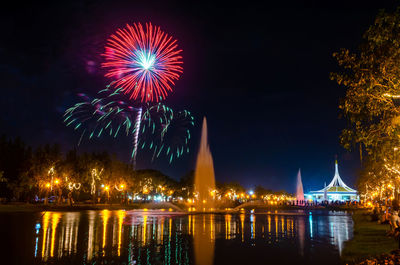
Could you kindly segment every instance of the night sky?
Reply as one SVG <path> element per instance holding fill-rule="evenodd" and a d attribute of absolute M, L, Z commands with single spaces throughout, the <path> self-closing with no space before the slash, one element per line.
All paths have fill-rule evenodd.
<path fill-rule="evenodd" d="M 106 40 L 115 30 L 133 22 L 151 22 L 176 38 L 183 51 L 184 73 L 165 103 L 176 110 L 189 109 L 196 119 L 189 155 L 171 165 L 164 158 L 151 164 L 138 153 L 138 167 L 158 169 L 177 180 L 194 167 L 200 137 L 201 119 L 206 115 L 208 122 L 210 147 L 213 155 L 217 181 L 238 181 L 249 188 L 259 184 L 274 190 L 294 191 L 297 171 L 301 168 L 305 191 L 320 188 L 333 177 L 335 155 L 338 155 L 341 176 L 348 185 L 354 186 L 360 165 L 357 152 L 349 153 L 339 145 L 339 134 L 347 122 L 339 116 L 338 103 L 345 94 L 345 89 L 329 79 L 329 72 L 340 70 L 331 54 L 341 48 L 356 49 L 360 43 L 362 35 L 373 21 L 379 9 L 394 10 L 397 2 L 338 1 L 290 2 L 256 4 L 249 1 L 221 3 L 198 1 L 173 2 L 127 1 L 60 1 L 25 3 L 18 2 L 13 6 L 2 6 L 0 13 L 1 30 L 0 39 L 0 82 L 1 92 L 0 133 L 11 137 L 19 136 L 27 143 L 33 146 L 49 143 L 59 143 L 64 151 L 77 147 L 79 134 L 62 123 L 63 112 L 78 101 L 77 93 L 85 93 L 93 96 L 109 82 L 100 66 Z M 98 151 L 107 150 L 128 162 L 130 155 L 130 138 L 115 139 L 103 138 L 92 142 L 86 141 L 77 149 L 81 151 Z"/>

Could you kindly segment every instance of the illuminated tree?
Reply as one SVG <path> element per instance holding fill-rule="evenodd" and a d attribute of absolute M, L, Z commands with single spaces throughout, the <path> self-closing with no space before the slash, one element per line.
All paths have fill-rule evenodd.
<path fill-rule="evenodd" d="M 127 193 L 131 191 L 134 188 L 135 182 L 132 177 L 133 172 L 132 165 L 124 163 L 118 160 L 114 157 L 111 161 L 109 173 L 108 178 L 108 182 L 112 191 L 116 196 L 116 197 L 120 198 L 120 202 L 122 203 L 127 201 Z"/>
<path fill-rule="evenodd" d="M 104 177 L 109 173 L 105 171 L 109 168 L 110 159 L 107 153 L 103 152 L 98 154 L 94 153 L 91 154 L 85 153 L 81 155 L 79 161 L 79 165 L 81 177 L 81 181 L 83 184 L 83 190 L 86 194 L 90 194 L 91 197 L 94 203 L 96 203 L 99 192 L 100 186 Z"/>
<path fill-rule="evenodd" d="M 73 197 L 79 198 L 80 193 L 82 186 L 83 180 L 82 176 L 84 172 L 83 171 L 82 167 L 80 167 L 80 157 L 75 149 L 67 152 L 65 158 L 61 164 L 61 178 L 63 182 L 63 186 L 65 190 L 67 190 L 69 200 L 74 198 Z M 74 196 L 75 192 L 78 195 Z"/>
<path fill-rule="evenodd" d="M 25 177 L 32 183 L 37 187 L 40 192 L 45 194 L 45 200 L 47 200 L 48 195 L 54 194 L 57 195 L 55 191 L 58 191 L 58 183 L 55 183 L 55 180 L 60 178 L 60 164 L 62 160 L 62 156 L 59 145 L 45 145 L 44 147 L 40 147 L 36 149 L 33 153 L 32 158 L 30 162 L 30 166 L 29 170 L 25 173 Z M 58 193 L 59 197 L 61 195 Z"/>
<path fill-rule="evenodd" d="M 336 80 L 339 85 L 347 86 L 346 96 L 339 106 L 343 111 L 344 116 L 349 120 L 348 127 L 342 131 L 341 141 L 345 148 L 350 149 L 358 145 L 361 159 L 363 149 L 375 159 L 395 147 L 399 146 L 400 118 L 400 109 L 396 104 L 400 96 L 400 12 L 398 8 L 394 13 L 388 13 L 381 11 L 376 18 L 373 25 L 366 31 L 363 37 L 364 40 L 357 53 L 352 53 L 347 49 L 343 49 L 333 55 L 344 69 L 341 73 L 331 73 L 331 79 Z"/>

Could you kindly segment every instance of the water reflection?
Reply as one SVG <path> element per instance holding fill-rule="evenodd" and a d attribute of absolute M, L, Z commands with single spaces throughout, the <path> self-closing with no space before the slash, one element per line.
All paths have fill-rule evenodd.
<path fill-rule="evenodd" d="M 349 232 L 349 227 L 345 222 L 341 216 L 333 215 L 334 216 L 329 216 L 330 230 L 331 239 L 331 243 L 337 246 L 340 254 L 342 251 L 344 242 L 350 239 Z"/>
<path fill-rule="evenodd" d="M 297 228 L 298 234 L 299 248 L 299 252 L 301 256 L 304 256 L 304 252 L 305 238 L 305 219 L 301 216 L 302 217 L 297 218 L 298 222 L 297 224 L 298 230 Z"/>
<path fill-rule="evenodd" d="M 81 263 L 88 263 L 93 264 L 103 260 L 133 264 L 194 264 L 202 265 L 213 264 L 228 246 L 236 246 L 246 252 L 246 247 L 262 247 L 261 254 L 275 251 L 276 246 L 286 249 L 288 253 L 294 253 L 292 258 L 301 257 L 308 257 L 319 251 L 312 251 L 320 247 L 330 248 L 330 255 L 338 258 L 344 242 L 353 236 L 351 216 L 340 214 L 307 214 L 295 215 L 274 213 L 206 214 L 183 215 L 160 211 L 105 211 L 71 212 L 44 212 L 34 226 L 34 249 L 29 252 L 34 254 L 36 261 L 45 262 L 61 262 L 66 258 L 73 258 Z M 232 253 L 232 257 L 223 257 L 228 261 L 241 253 Z M 312 257 L 313 262 L 319 258 Z"/>
<path fill-rule="evenodd" d="M 89 261 L 92 259 L 94 250 L 93 247 L 95 238 L 95 228 L 94 223 L 95 225 L 95 218 L 96 214 L 94 211 L 90 211 L 88 215 L 88 234 L 87 253 L 87 260 Z"/>
<path fill-rule="evenodd" d="M 209 220 L 206 215 L 194 215 L 193 218 L 193 223 L 198 225 L 194 225 L 194 231 L 197 231 L 193 235 L 194 239 L 193 240 L 194 247 L 195 265 L 206 265 L 213 264 L 215 243 L 213 234 L 213 230 L 210 228 L 214 226 L 214 216 L 209 214 Z M 225 238 L 230 240 L 231 215 L 227 214 L 225 217 Z"/>

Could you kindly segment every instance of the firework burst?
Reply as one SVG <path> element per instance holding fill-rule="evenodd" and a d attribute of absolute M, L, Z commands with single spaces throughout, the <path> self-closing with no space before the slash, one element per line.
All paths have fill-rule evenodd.
<path fill-rule="evenodd" d="M 142 102 L 157 102 L 166 98 L 167 94 L 172 91 L 171 85 L 174 85 L 174 81 L 178 80 L 183 70 L 181 52 L 178 48 L 176 40 L 169 36 L 158 27 L 152 26 L 152 23 L 146 23 L 145 28 L 139 23 L 134 23 L 133 26 L 129 25 L 122 29 L 118 29 L 116 33 L 109 38 L 103 55 L 106 61 L 101 65 L 108 70 L 105 76 L 115 79 L 114 87 L 122 87 L 124 93 L 129 95 L 130 99 L 140 100 Z"/>

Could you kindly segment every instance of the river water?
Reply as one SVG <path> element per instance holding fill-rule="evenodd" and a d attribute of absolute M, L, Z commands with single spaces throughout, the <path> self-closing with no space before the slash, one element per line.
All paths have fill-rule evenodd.
<path fill-rule="evenodd" d="M 353 237 L 353 224 L 351 215 L 341 212 L 314 211 L 310 212 L 244 212 L 236 214 L 181 214 L 168 211 L 126 211 L 122 210 L 114 211 L 101 211 L 22 213 L 0 213 L 0 233 L 2 244 L 2 264 L 173 264 L 196 264 L 200 265 L 225 264 L 340 264 L 340 255 L 345 241 Z"/>

